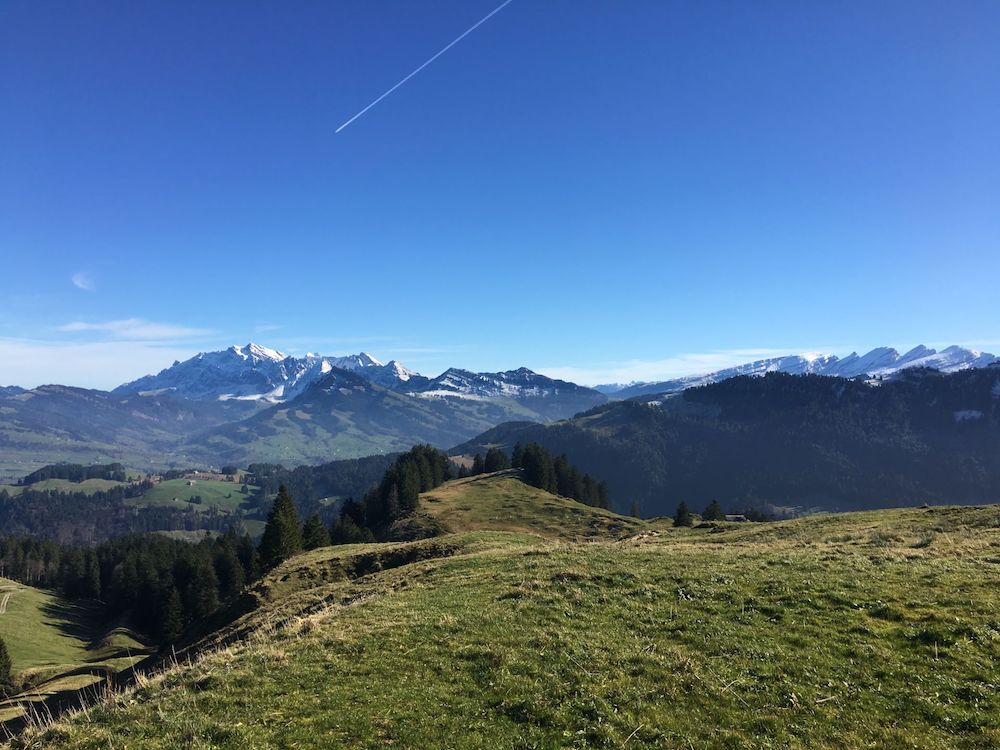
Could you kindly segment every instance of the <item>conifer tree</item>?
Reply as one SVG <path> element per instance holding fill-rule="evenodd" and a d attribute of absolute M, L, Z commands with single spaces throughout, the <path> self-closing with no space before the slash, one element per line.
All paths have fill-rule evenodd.
<path fill-rule="evenodd" d="M 681 501 L 677 508 L 674 519 L 674 526 L 693 526 L 693 520 L 686 502 Z"/>
<path fill-rule="evenodd" d="M 418 498 L 422 485 L 421 476 L 418 464 L 414 462 L 405 462 L 402 473 L 402 482 L 399 495 L 399 515 L 407 515 L 411 513 L 416 509 L 418 502 Z"/>
<path fill-rule="evenodd" d="M 311 550 L 323 547 L 329 546 L 331 542 L 330 538 L 330 534 L 328 530 L 321 520 L 318 514 L 312 514 L 306 521 L 303 527 L 303 547 L 307 550 Z"/>
<path fill-rule="evenodd" d="M 12 683 L 12 661 L 4 641 L 1 637 L 0 639 L 0 696 L 6 693 L 11 689 Z"/>
<path fill-rule="evenodd" d="M 184 617 L 183 607 L 179 591 L 175 586 L 171 586 L 169 591 L 165 594 L 161 609 L 160 624 L 160 633 L 163 640 L 168 643 L 176 641 L 183 629 Z"/>
<path fill-rule="evenodd" d="M 489 473 L 504 470 L 510 468 L 510 462 L 506 454 L 500 449 L 496 447 L 491 447 L 487 452 L 484 462 L 484 472 Z"/>
<path fill-rule="evenodd" d="M 629 515 L 635 518 L 641 518 L 639 507 L 637 501 L 633 499 L 631 503 L 630 513 Z"/>
<path fill-rule="evenodd" d="M 223 542 L 219 543 L 214 559 L 214 566 L 219 585 L 219 595 L 221 599 L 225 600 L 238 594 L 242 589 L 246 580 L 244 567 L 237 554 L 235 539 L 229 539 L 222 537 Z"/>
<path fill-rule="evenodd" d="M 345 512 L 333 526 L 330 533 L 331 543 L 336 545 L 343 544 L 351 544 L 373 542 L 374 537 L 370 529 L 358 525 L 354 519 Z"/>
<path fill-rule="evenodd" d="M 281 485 L 269 514 L 259 549 L 261 563 L 265 569 L 271 569 L 298 552 L 302 550 L 302 531 L 294 503 L 285 486 Z"/>
<path fill-rule="evenodd" d="M 258 552 L 249 535 L 244 533 L 239 539 L 237 543 L 236 550 L 237 555 L 244 570 L 244 581 L 254 581 L 259 575 L 259 557 Z"/>
<path fill-rule="evenodd" d="M 712 500 L 708 506 L 707 506 L 702 514 L 702 518 L 709 521 L 722 520 L 724 517 L 724 512 L 718 500 Z"/>
<path fill-rule="evenodd" d="M 481 454 L 477 453 L 474 457 L 472 465 L 471 473 L 474 475 L 478 475 L 484 473 L 485 469 L 485 463 L 483 458 Z"/>
<path fill-rule="evenodd" d="M 524 451 L 523 447 L 520 443 L 516 443 L 512 449 L 511 458 L 511 468 L 521 468 L 523 459 Z"/>

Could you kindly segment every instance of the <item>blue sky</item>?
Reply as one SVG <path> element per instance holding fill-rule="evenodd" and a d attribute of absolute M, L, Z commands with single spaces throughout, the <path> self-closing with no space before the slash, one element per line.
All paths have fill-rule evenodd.
<path fill-rule="evenodd" d="M 1000 332 L 996 282 L 1000 275 L 1000 6 L 995 2 L 601 2 L 516 0 L 338 135 L 337 127 L 496 6 L 496 0 L 356 1 L 348 2 L 184 2 L 4 3 L 0 18 L 0 383 L 111 386 L 195 352 L 253 340 L 294 353 L 368 351 L 433 375 L 451 364 L 485 371 L 524 366 L 586 382 L 666 377 L 746 360 L 766 353 L 961 343 L 997 350 Z"/>

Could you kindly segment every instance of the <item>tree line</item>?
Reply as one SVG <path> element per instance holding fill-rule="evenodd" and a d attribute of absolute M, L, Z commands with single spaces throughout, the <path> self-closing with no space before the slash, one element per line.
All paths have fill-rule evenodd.
<path fill-rule="evenodd" d="M 554 457 L 548 449 L 537 443 L 532 442 L 523 446 L 519 443 L 515 445 L 512 451 L 510 463 L 513 468 L 521 468 L 526 483 L 557 495 L 563 496 L 594 507 L 610 509 L 611 505 L 607 483 L 593 478 L 575 467 L 564 453 Z"/>
<path fill-rule="evenodd" d="M 69 544 L 93 544 L 126 535 L 156 531 L 193 531 L 200 530 L 225 531 L 229 526 L 240 523 L 240 517 L 222 509 L 197 510 L 190 504 L 180 507 L 160 506 L 138 507 L 125 501 L 141 496 L 152 484 L 142 483 L 122 485 L 91 493 L 32 489 L 29 485 L 16 495 L 0 489 L 0 529 L 4 535 L 49 538 Z"/>
<path fill-rule="evenodd" d="M 76 482 L 80 482 L 90 479 L 99 479 L 122 482 L 129 481 L 125 466 L 119 463 L 86 465 L 61 463 L 45 466 L 23 477 L 17 484 L 22 485 L 28 485 L 50 479 L 61 479 Z"/>
<path fill-rule="evenodd" d="M 194 544 L 155 534 L 127 536 L 90 547 L 67 545 L 55 541 L 21 537 L 0 538 L 0 574 L 28 585 L 58 590 L 66 599 L 99 601 L 109 622 L 128 616 L 136 628 L 159 642 L 170 642 L 176 639 L 185 627 L 211 613 L 222 603 L 237 595 L 246 583 L 255 579 L 260 571 L 258 552 L 250 537 L 231 530 L 214 538 L 207 537 Z"/>

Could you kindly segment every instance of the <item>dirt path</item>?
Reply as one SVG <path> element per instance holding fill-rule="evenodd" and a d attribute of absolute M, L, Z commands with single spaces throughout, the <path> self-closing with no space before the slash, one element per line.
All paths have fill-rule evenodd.
<path fill-rule="evenodd" d="M 5 614 L 6 612 L 8 603 L 12 595 L 13 591 L 9 591 L 4 593 L 0 599 L 0 615 Z"/>

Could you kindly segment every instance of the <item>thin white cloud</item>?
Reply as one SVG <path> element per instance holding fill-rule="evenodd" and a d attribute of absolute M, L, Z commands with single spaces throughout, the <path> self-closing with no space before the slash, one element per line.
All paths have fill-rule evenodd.
<path fill-rule="evenodd" d="M 759 359 L 805 353 L 798 349 L 762 349 L 746 349 L 724 350 L 701 353 L 686 353 L 659 360 L 643 360 L 635 359 L 621 362 L 579 367 L 542 367 L 537 371 L 547 376 L 587 385 L 594 385 L 610 383 L 627 383 L 635 381 L 654 382 L 692 375 L 705 374 Z"/>
<path fill-rule="evenodd" d="M 96 291 L 96 282 L 91 272 L 81 271 L 71 275 L 71 282 L 80 289 L 87 291 Z"/>
<path fill-rule="evenodd" d="M 176 360 L 184 360 L 197 353 L 197 349 L 171 345 L 159 345 L 153 342 L 120 340 L 93 342 L 59 342 L 4 338 L 0 337 L 0 385 L 16 385 L 28 388 L 54 383 L 89 388 L 109 389 L 147 374 L 158 372 Z"/>
<path fill-rule="evenodd" d="M 260 324 L 255 326 L 254 331 L 256 333 L 265 333 L 279 330 L 283 327 L 279 325 L 269 324 Z"/>
<path fill-rule="evenodd" d="M 80 321 L 75 321 L 56 327 L 58 331 L 66 333 L 94 332 L 107 334 L 114 339 L 152 341 L 164 341 L 209 336 L 215 332 L 209 330 L 147 321 L 139 318 L 92 323 Z"/>

